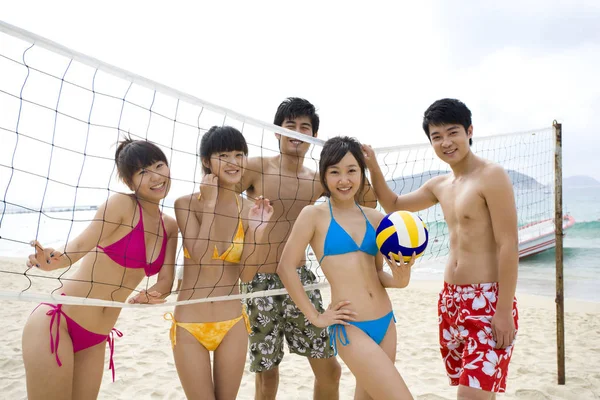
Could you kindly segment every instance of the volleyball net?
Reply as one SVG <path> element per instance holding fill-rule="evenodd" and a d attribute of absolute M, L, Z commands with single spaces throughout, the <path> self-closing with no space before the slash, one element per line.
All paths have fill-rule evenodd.
<path fill-rule="evenodd" d="M 26 256 L 32 252 L 30 242 L 33 238 L 48 247 L 57 248 L 75 238 L 94 218 L 97 207 L 117 192 L 125 193 L 130 191 L 116 176 L 114 154 L 117 144 L 124 136 L 152 142 L 161 148 L 167 157 L 171 171 L 171 190 L 160 206 L 164 214 L 175 216 L 174 203 L 177 198 L 197 191 L 202 177 L 199 146 L 203 134 L 213 126 L 232 126 L 242 132 L 248 144 L 250 157 L 270 157 L 280 154 L 276 133 L 311 143 L 303 161 L 306 167 L 317 170 L 322 141 L 235 112 L 110 65 L 0 21 L 0 169 L 0 257 L 0 298 L 33 301 L 56 301 L 64 282 L 68 281 L 77 264 L 58 271 L 46 272 L 25 267 Z M 520 226 L 551 219 L 554 211 L 554 133 L 551 127 L 539 130 L 474 138 L 473 152 L 500 164 L 507 169 L 514 185 Z M 376 149 L 377 157 L 390 186 L 396 193 L 403 194 L 415 190 L 429 178 L 448 172 L 447 166 L 437 158 L 429 144 L 384 147 Z M 429 228 L 429 246 L 417 265 L 442 259 L 449 254 L 448 230 L 439 205 L 419 213 Z M 208 297 L 175 303 L 173 294 L 166 306 L 280 294 L 285 290 L 240 294 L 232 287 L 229 296 Z M 61 303 L 122 307 L 136 306 L 113 301 L 62 296 Z M 317 277 L 317 283 L 309 287 L 324 287 L 328 284 L 310 247 L 306 252 L 307 266 Z M 148 289 L 155 281 L 155 277 L 145 279 L 134 290 Z M 183 266 L 183 247 L 180 239 L 176 262 L 179 269 Z M 284 244 L 285 238 L 270 238 L 269 245 L 278 248 Z M 394 134 L 390 132 L 390 141 L 394 143 Z M 7 261 L 9 257 L 23 262 Z"/>

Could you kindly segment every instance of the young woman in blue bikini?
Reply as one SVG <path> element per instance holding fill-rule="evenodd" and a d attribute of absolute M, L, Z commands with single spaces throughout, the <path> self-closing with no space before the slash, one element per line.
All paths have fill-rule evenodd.
<path fill-rule="evenodd" d="M 322 204 L 304 207 L 295 223 L 279 264 L 277 272 L 293 300 L 313 325 L 329 328 L 332 344 L 356 378 L 355 399 L 413 399 L 394 363 L 395 359 L 397 337 L 392 305 L 385 288 L 390 287 L 402 288 L 408 285 L 414 258 L 409 263 L 388 261 L 392 274 L 383 271 L 383 258 L 377 249 L 375 229 L 383 217 L 378 210 L 360 207 L 356 201 L 356 194 L 360 193 L 365 181 L 365 161 L 360 145 L 356 140 L 346 137 L 336 137 L 327 141 L 322 149 L 320 161 L 320 178 L 329 200 Z M 331 287 L 332 305 L 321 315 L 309 300 L 295 270 L 309 243 L 320 260 L 321 267 Z"/>

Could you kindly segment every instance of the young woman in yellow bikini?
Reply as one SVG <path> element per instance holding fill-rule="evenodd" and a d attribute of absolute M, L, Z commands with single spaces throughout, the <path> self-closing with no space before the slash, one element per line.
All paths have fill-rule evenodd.
<path fill-rule="evenodd" d="M 255 268 L 251 265 L 256 256 L 255 243 L 261 241 L 266 225 L 273 212 L 268 200 L 259 198 L 254 203 L 241 197 L 235 190 L 242 178 L 248 151 L 248 147 L 242 134 L 233 127 L 214 127 L 203 135 L 200 146 L 200 156 L 204 173 L 199 192 L 179 198 L 175 203 L 177 222 L 182 233 L 185 250 L 185 257 L 182 283 L 178 297 L 179 301 L 239 294 L 239 280 L 247 281 L 253 279 Z M 239 390 L 247 353 L 249 326 L 241 301 L 237 300 L 198 303 L 175 307 L 174 315 L 169 313 L 164 316 L 172 321 L 170 334 L 177 371 L 187 398 L 235 399 Z M 214 356 L 214 365 L 211 371 L 210 351 Z"/>

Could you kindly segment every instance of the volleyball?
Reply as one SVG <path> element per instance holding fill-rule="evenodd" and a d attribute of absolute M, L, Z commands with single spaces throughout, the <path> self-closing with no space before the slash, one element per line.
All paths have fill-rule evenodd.
<path fill-rule="evenodd" d="M 409 262 L 414 251 L 416 259 L 424 253 L 428 243 L 428 231 L 427 227 L 420 217 L 416 214 L 408 211 L 397 211 L 389 214 L 384 217 L 377 228 L 376 233 L 376 243 L 381 253 L 387 258 L 391 251 L 396 261 L 399 261 L 398 253 L 401 253 L 405 262 Z"/>

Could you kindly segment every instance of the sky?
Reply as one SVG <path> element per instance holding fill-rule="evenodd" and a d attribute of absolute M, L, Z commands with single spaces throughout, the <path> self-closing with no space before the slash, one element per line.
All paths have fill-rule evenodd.
<path fill-rule="evenodd" d="M 473 112 L 474 137 L 549 127 L 554 119 L 563 124 L 563 176 L 588 175 L 600 180 L 597 155 L 600 150 L 599 123 L 595 115 L 600 109 L 600 2 L 571 0 L 479 2 L 473 1 L 370 2 L 305 0 L 301 2 L 267 1 L 104 1 L 100 2 L 0 0 L 0 19 L 95 58 L 259 120 L 270 122 L 279 103 L 288 96 L 306 97 L 318 107 L 322 122 L 318 136 L 324 139 L 341 134 L 353 136 L 376 147 L 427 142 L 420 124 L 424 110 L 436 99 L 450 97 L 462 99 Z"/>

